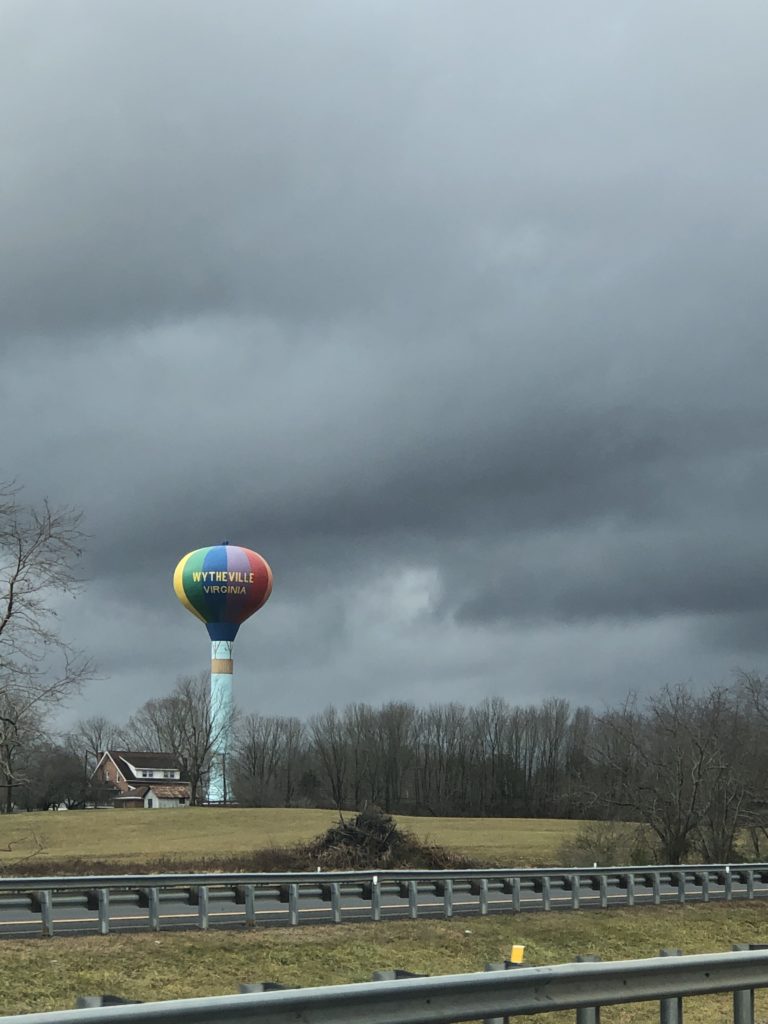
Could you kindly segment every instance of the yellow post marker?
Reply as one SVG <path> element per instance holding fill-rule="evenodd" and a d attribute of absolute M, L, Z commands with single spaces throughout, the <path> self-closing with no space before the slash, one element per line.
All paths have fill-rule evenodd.
<path fill-rule="evenodd" d="M 523 945 L 514 944 L 511 948 L 510 957 L 510 963 L 517 964 L 523 963 L 525 946 Z"/>

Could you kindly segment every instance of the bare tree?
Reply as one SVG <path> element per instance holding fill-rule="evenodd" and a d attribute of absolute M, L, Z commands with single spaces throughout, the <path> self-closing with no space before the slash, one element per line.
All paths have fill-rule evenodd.
<path fill-rule="evenodd" d="M 765 852 L 765 843 L 768 838 L 768 804 L 765 799 L 766 779 L 768 775 L 768 677 L 762 677 L 756 672 L 741 672 L 737 674 L 736 691 L 742 715 L 742 726 L 736 745 L 746 779 L 746 791 L 742 805 L 742 823 L 750 838 L 755 859 L 761 859 Z"/>
<path fill-rule="evenodd" d="M 379 764 L 373 753 L 375 728 L 374 723 L 376 712 L 370 705 L 363 703 L 353 703 L 345 708 L 343 714 L 343 726 L 346 742 L 346 761 L 350 783 L 350 795 L 351 803 L 354 808 L 362 808 L 368 802 L 376 803 L 378 799 L 379 777 Z"/>
<path fill-rule="evenodd" d="M 343 720 L 334 707 L 328 707 L 325 711 L 310 718 L 309 725 L 309 733 L 321 775 L 327 780 L 333 802 L 340 811 L 345 803 L 348 791 L 349 758 L 348 741 Z"/>
<path fill-rule="evenodd" d="M 93 673 L 92 662 L 64 639 L 57 629 L 55 601 L 63 595 L 75 595 L 82 585 L 74 570 L 82 549 L 81 513 L 71 508 L 53 508 L 45 501 L 38 507 L 22 504 L 17 486 L 0 486 L 0 727 L 4 752 L 3 781 L 6 791 L 4 810 L 12 809 L 14 788 L 21 783 L 17 776 L 21 743 L 43 739 L 48 714 L 77 691 Z"/>
<path fill-rule="evenodd" d="M 135 749 L 174 753 L 178 756 L 191 784 L 193 804 L 201 804 L 205 798 L 205 787 L 214 752 L 219 749 L 222 735 L 234 727 L 236 715 L 234 710 L 228 719 L 213 714 L 210 699 L 210 675 L 206 672 L 194 677 L 179 677 L 169 697 L 147 701 L 130 720 L 125 729 L 126 742 Z"/>
<path fill-rule="evenodd" d="M 739 816 L 718 821 L 717 801 L 728 804 L 728 763 L 722 735 L 724 713 L 721 695 L 717 691 L 701 697 L 682 686 L 664 689 L 649 699 L 645 710 L 640 710 L 636 697 L 630 696 L 622 708 L 610 712 L 602 717 L 594 751 L 605 785 L 600 798 L 622 816 L 633 818 L 647 824 L 657 838 L 662 859 L 669 863 L 680 863 L 708 835 L 708 851 L 723 850 L 723 829 L 733 838 L 735 831 L 730 826 Z"/>
<path fill-rule="evenodd" d="M 95 768 L 100 754 L 112 748 L 117 747 L 120 742 L 121 734 L 120 728 L 103 716 L 94 716 L 79 720 L 66 736 L 65 743 L 67 749 L 80 758 L 85 776 L 89 779 Z"/>
<path fill-rule="evenodd" d="M 82 762 L 76 753 L 65 746 L 45 741 L 31 748 L 26 754 L 29 763 L 28 780 L 19 788 L 17 802 L 24 809 L 54 809 L 62 804 L 68 809 L 82 808 L 91 796 L 88 781 L 83 775 Z"/>
<path fill-rule="evenodd" d="M 762 802 L 765 757 L 762 753 L 763 739 L 748 708 L 744 706 L 738 690 L 715 688 L 699 699 L 698 713 L 702 731 L 709 747 L 709 770 L 704 781 L 701 816 L 697 832 L 696 843 L 701 859 L 707 862 L 728 862 L 736 857 L 737 840 L 742 829 L 748 822 L 748 812 L 758 791 Z M 754 769 L 759 766 L 762 771 L 759 783 Z"/>
<path fill-rule="evenodd" d="M 383 785 L 382 801 L 385 812 L 389 813 L 409 798 L 410 771 L 414 760 L 414 742 L 417 731 L 417 713 L 414 705 L 402 702 L 389 702 L 376 713 L 376 743 L 375 754 L 379 760 Z"/>
<path fill-rule="evenodd" d="M 31 781 L 32 750 L 39 745 L 46 734 L 40 708 L 29 702 L 25 693 L 6 686 L 0 693 L 0 783 L 5 791 L 2 809 L 4 813 L 10 814 L 14 806 L 16 792 Z"/>
<path fill-rule="evenodd" d="M 469 709 L 469 723 L 480 763 L 475 786 L 479 811 L 484 814 L 504 811 L 508 801 L 507 777 L 505 751 L 505 736 L 508 730 L 509 712 L 507 705 L 500 697 L 485 700 L 478 706 Z"/>
<path fill-rule="evenodd" d="M 238 726 L 235 748 L 235 792 L 238 802 L 254 806 L 292 805 L 298 778 L 301 774 L 306 742 L 304 727 L 298 718 L 251 714 L 243 717 Z"/>
<path fill-rule="evenodd" d="M 145 702 L 129 720 L 125 727 L 121 730 L 126 749 L 158 752 L 179 753 L 183 744 L 182 709 L 172 693 L 165 697 L 151 699 Z"/>
<path fill-rule="evenodd" d="M 55 628 L 56 612 L 51 600 L 63 594 L 76 594 L 82 585 L 73 567 L 81 555 L 84 536 L 81 527 L 82 513 L 69 507 L 53 508 L 46 501 L 39 507 L 24 505 L 19 500 L 19 488 L 6 486 L 0 488 L 0 664 L 7 666 L 18 659 L 36 661 L 51 650 L 72 650 Z"/>
<path fill-rule="evenodd" d="M 420 714 L 419 740 L 421 745 L 418 758 L 417 781 L 419 800 L 432 814 L 467 813 L 472 803 L 470 779 L 468 770 L 469 752 L 472 742 L 468 726 L 466 709 L 460 704 L 434 705 Z"/>

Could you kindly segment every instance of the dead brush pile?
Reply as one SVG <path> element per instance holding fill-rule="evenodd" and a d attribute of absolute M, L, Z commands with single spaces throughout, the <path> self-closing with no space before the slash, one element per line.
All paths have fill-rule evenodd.
<path fill-rule="evenodd" d="M 308 867 L 319 867 L 325 870 L 359 870 L 371 868 L 394 868 L 439 869 L 472 867 L 472 862 L 441 847 L 420 841 L 409 832 L 398 825 L 394 818 L 375 807 L 371 807 L 348 819 L 341 816 L 333 826 L 303 847 Z"/>

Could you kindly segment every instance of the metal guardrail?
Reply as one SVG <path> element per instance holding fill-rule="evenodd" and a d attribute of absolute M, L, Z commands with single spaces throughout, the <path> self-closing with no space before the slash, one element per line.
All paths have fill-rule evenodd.
<path fill-rule="evenodd" d="M 345 912 L 342 897 L 355 896 L 368 904 L 373 922 L 382 919 L 382 895 L 394 895 L 400 901 L 402 912 L 414 919 L 426 910 L 418 902 L 426 892 L 438 898 L 443 917 L 454 915 L 454 895 L 469 893 L 470 901 L 463 900 L 463 913 L 488 914 L 491 893 L 504 894 L 503 909 L 519 913 L 524 900 L 534 899 L 538 910 L 551 910 L 555 899 L 559 908 L 579 909 L 586 899 L 604 909 L 613 903 L 632 907 L 641 894 L 656 905 L 669 898 L 678 902 L 741 899 L 768 896 L 768 864 L 622 866 L 603 868 L 479 869 L 452 871 L 395 870 L 330 872 L 109 875 L 0 879 L 0 909 L 18 907 L 40 914 L 43 935 L 54 935 L 54 905 L 77 906 L 97 913 L 98 931 L 109 933 L 111 906 L 128 904 L 145 909 L 148 929 L 159 930 L 162 901 L 182 902 L 197 909 L 197 926 L 208 929 L 212 899 L 243 907 L 243 924 L 255 925 L 258 901 L 287 905 L 287 923 L 298 925 L 302 899 L 311 898 L 329 904 L 330 921 L 340 923 Z M 618 895 L 608 895 L 611 888 L 618 890 Z"/>
<path fill-rule="evenodd" d="M 749 862 L 736 864 L 622 865 L 594 867 L 573 867 L 549 866 L 530 868 L 487 868 L 452 870 L 394 869 L 353 871 L 230 873 L 172 873 L 132 875 L 50 876 L 0 878 L 0 892 L 34 888 L 81 889 L 84 883 L 93 888 L 105 886 L 220 885 L 271 883 L 275 884 L 331 882 L 369 882 L 374 875 L 383 880 L 472 879 L 518 877 L 522 879 L 547 876 L 561 878 L 573 876 L 585 877 L 607 875 L 617 877 L 631 873 L 650 876 L 655 874 L 695 876 L 704 873 L 725 877 L 751 872 L 764 875 L 768 880 L 768 862 Z"/>
<path fill-rule="evenodd" d="M 666 957 L 602 963 L 578 963 L 501 972 L 465 974 L 258 993 L 0 1017 L 1 1024 L 236 1024 L 361 1024 L 449 1024 L 481 1018 L 490 1021 L 519 1015 L 576 1009 L 578 1024 L 599 1020 L 599 1006 L 660 1000 L 662 1024 L 682 1021 L 681 997 L 733 992 L 733 1024 L 754 1024 L 754 990 L 768 987 L 768 950 L 745 950 L 731 953 Z"/>

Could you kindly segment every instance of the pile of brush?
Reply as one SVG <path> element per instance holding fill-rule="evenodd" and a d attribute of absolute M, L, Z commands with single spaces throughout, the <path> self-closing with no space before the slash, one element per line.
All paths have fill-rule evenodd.
<path fill-rule="evenodd" d="M 346 819 L 340 814 L 338 821 L 324 833 L 313 840 L 304 847 L 309 863 L 326 870 L 358 870 L 370 868 L 457 868 L 471 865 L 462 858 L 438 847 L 422 842 L 397 824 L 394 818 L 373 805 L 352 817 Z"/>

